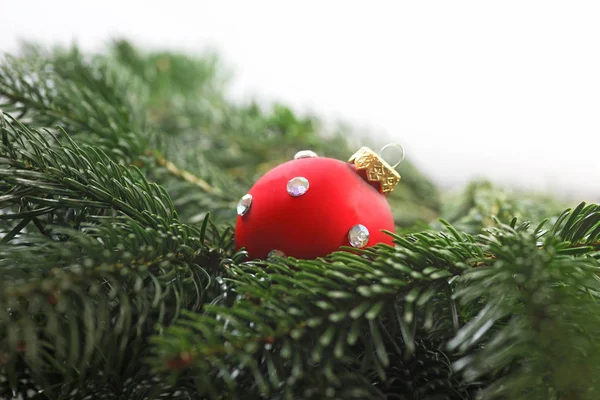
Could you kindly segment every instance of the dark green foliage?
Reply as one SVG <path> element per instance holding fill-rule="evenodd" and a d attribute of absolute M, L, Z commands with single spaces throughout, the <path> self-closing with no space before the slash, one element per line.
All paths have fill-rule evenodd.
<path fill-rule="evenodd" d="M 129 72 L 122 66 L 107 58 L 94 57 L 90 60 L 76 49 L 49 53 L 29 45 L 21 56 L 7 56 L 0 68 L 0 93 L 3 99 L 2 111 L 13 114 L 22 121 L 38 127 L 54 128 L 58 123 L 73 135 L 77 134 L 79 141 L 99 146 L 118 161 L 131 162 L 144 150 L 145 90 L 138 78 Z"/>
<path fill-rule="evenodd" d="M 494 186 L 491 182 L 483 181 L 474 181 L 468 185 L 464 191 L 459 194 L 446 196 L 442 213 L 443 217 L 459 229 L 473 233 L 478 233 L 483 228 L 494 226 L 497 220 L 507 224 L 514 218 L 529 220 L 533 225 L 542 222 L 545 218 L 553 217 L 566 207 L 558 200 L 545 196 L 511 191 Z"/>
<path fill-rule="evenodd" d="M 398 237 L 399 248 L 383 246 L 367 251 L 362 256 L 336 252 L 328 260 L 304 261 L 289 259 L 284 263 L 253 263 L 228 267 L 228 277 L 222 281 L 227 297 L 222 297 L 222 304 L 208 305 L 202 315 L 190 314 L 168 330 L 168 334 L 156 338 L 156 343 L 161 352 L 156 368 L 160 369 L 169 366 L 162 359 L 172 359 L 187 351 L 195 361 L 193 374 L 206 392 L 222 393 L 236 388 L 237 375 L 241 373 L 262 377 L 257 383 L 256 390 L 270 396 L 281 391 L 284 398 L 294 398 L 301 393 L 307 381 L 320 380 L 324 391 L 330 390 L 334 393 L 344 387 L 336 372 L 341 366 L 361 375 L 370 374 L 385 382 L 391 358 L 395 357 L 402 362 L 409 360 L 415 355 L 417 332 L 427 332 L 426 337 L 440 345 L 458 328 L 459 320 L 448 279 L 459 276 L 468 265 L 465 261 L 483 256 L 469 236 L 451 242 L 446 235 L 423 233 L 407 239 Z M 416 245 L 419 241 L 427 243 L 427 248 Z M 257 358 L 263 360 L 262 366 L 256 363 Z M 230 306 L 229 296 L 235 298 Z"/>
<path fill-rule="evenodd" d="M 518 398 L 593 398 L 600 351 L 600 321 L 596 315 L 599 263 L 594 257 L 580 257 L 597 247 L 598 206 L 579 207 L 563 226 L 559 220 L 552 234 L 528 230 L 528 223 L 517 227 L 503 226 L 475 239 L 452 229 L 447 233 L 433 234 L 428 232 L 396 238 L 396 251 L 382 245 L 359 256 L 339 252 L 327 260 L 305 261 L 287 260 L 286 264 L 246 264 L 239 269 L 230 266 L 230 292 L 236 301 L 231 305 L 206 307 L 204 315 L 189 315 L 167 330 L 169 334 L 156 338 L 160 352 L 157 368 L 168 366 L 167 360 L 187 351 L 195 361 L 190 371 L 200 382 L 199 387 L 221 393 L 236 389 L 236 377 L 244 372 L 256 377 L 256 390 L 264 395 L 296 398 L 314 374 L 324 379 L 324 391 L 344 388 L 334 371 L 339 362 L 362 377 L 366 374 L 384 382 L 382 394 L 406 398 L 470 398 L 476 388 L 486 387 L 485 397 Z M 434 360 L 422 385 L 417 388 L 418 373 L 410 368 L 428 358 Z M 395 359 L 393 386 L 388 375 L 391 359 Z M 571 242 L 563 242 L 564 236 L 570 236 Z M 263 368 L 253 362 L 263 360 Z M 390 385 L 394 393 L 386 393 Z"/>
<path fill-rule="evenodd" d="M 587 229 L 569 236 L 575 240 L 576 248 L 560 239 L 571 232 L 576 220 L 594 219 L 596 224 L 600 219 L 594 212 L 598 207 L 590 205 L 585 213 L 573 212 L 573 225 L 555 226 L 558 235 L 542 235 L 539 229 L 532 233 L 525 230 L 525 226 L 518 227 L 502 226 L 482 239 L 484 249 L 495 256 L 486 267 L 470 271 L 460 278 L 465 286 L 457 291 L 456 295 L 461 305 L 485 302 L 485 306 L 449 343 L 449 349 L 457 350 L 466 355 L 455 363 L 455 369 L 463 371 L 467 380 L 477 379 L 486 374 L 496 374 L 500 371 L 506 371 L 486 391 L 486 397 L 499 396 L 512 399 L 549 398 L 595 398 L 597 394 L 593 392 L 600 369 L 600 319 L 597 315 L 600 263 L 592 257 L 577 257 L 576 253 L 585 254 L 579 246 L 597 240 Z"/>
<path fill-rule="evenodd" d="M 306 147 L 320 154 L 345 159 L 359 146 L 349 142 L 347 127 L 327 132 L 315 116 L 297 116 L 286 106 L 233 105 L 225 98 L 222 68 L 214 56 L 199 58 L 164 52 L 145 54 L 122 41 L 113 43 L 106 55 L 87 56 L 75 49 L 46 51 L 28 45 L 19 56 L 6 56 L 0 70 L 0 398 L 77 399 L 215 398 L 268 399 L 597 399 L 600 358 L 600 322 L 598 311 L 600 259 L 600 206 L 583 204 L 560 214 L 555 202 L 542 198 L 510 196 L 486 183 L 473 183 L 462 197 L 441 207 L 436 188 L 409 163 L 402 166 L 403 181 L 390 199 L 399 228 L 394 247 L 379 245 L 356 254 L 341 251 L 317 260 L 278 259 L 267 261 L 247 260 L 244 251 L 235 252 L 232 236 L 235 203 L 259 175 Z M 432 222 L 442 212 L 448 221 Z"/>

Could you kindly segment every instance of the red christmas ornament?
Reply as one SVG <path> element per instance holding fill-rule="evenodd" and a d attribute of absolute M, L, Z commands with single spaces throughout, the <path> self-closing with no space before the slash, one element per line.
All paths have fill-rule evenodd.
<path fill-rule="evenodd" d="M 343 246 L 352 246 L 358 248 L 370 247 L 378 243 L 392 244 L 392 238 L 381 230 L 394 231 L 394 222 L 391 210 L 384 195 L 390 192 L 400 179 L 396 171 L 370 149 L 362 148 L 347 162 L 318 156 L 310 151 L 299 152 L 293 160 L 276 167 L 260 178 L 238 204 L 238 215 L 235 232 L 236 245 L 238 249 L 244 247 L 252 258 L 264 259 L 270 256 L 290 256 L 302 259 L 310 259 L 328 255 Z"/>

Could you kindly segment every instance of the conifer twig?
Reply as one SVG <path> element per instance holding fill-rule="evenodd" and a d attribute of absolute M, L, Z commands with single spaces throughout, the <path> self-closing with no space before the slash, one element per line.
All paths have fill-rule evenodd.
<path fill-rule="evenodd" d="M 90 278 L 95 274 L 108 273 L 112 273 L 134 264 L 128 263 L 118 262 L 90 270 L 90 275 L 77 275 L 73 274 L 69 275 L 65 272 L 65 268 L 57 267 L 50 270 L 50 275 L 44 278 L 34 282 L 30 282 L 6 288 L 6 298 L 18 297 L 16 298 L 28 298 L 37 292 L 46 293 L 54 293 L 60 290 L 61 287 L 65 287 L 67 282 L 72 284 L 89 282 Z M 136 265 L 136 269 L 143 270 L 158 264 L 165 259 L 162 255 L 151 260 L 144 261 Z"/>
<path fill-rule="evenodd" d="M 167 171 L 177 178 L 179 179 L 197 186 L 201 188 L 205 191 L 209 193 L 213 193 L 217 194 L 222 193 L 220 189 L 212 186 L 207 182 L 201 178 L 185 170 L 178 167 L 172 162 L 168 160 L 161 155 L 155 152 L 150 152 L 147 152 L 147 154 L 155 159 L 156 163 L 160 166 L 165 167 Z"/>

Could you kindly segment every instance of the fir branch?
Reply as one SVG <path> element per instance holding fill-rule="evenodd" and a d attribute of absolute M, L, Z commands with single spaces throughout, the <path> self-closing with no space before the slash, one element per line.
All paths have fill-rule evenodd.
<path fill-rule="evenodd" d="M 143 164 L 144 154 L 151 154 L 158 167 L 164 168 L 172 175 L 189 183 L 194 190 L 201 188 L 203 193 L 219 195 L 212 197 L 216 200 L 223 196 L 220 188 L 168 161 L 156 150 L 148 150 L 150 140 L 163 147 L 160 142 L 153 139 L 162 136 L 151 132 L 145 121 L 147 112 L 143 106 L 152 101 L 149 97 L 153 89 L 148 87 L 144 79 L 109 57 L 102 56 L 86 57 L 74 49 L 67 51 L 56 49 L 50 53 L 32 46 L 24 49 L 21 57 L 6 56 L 0 67 L 0 103 L 5 100 L 3 107 L 5 112 L 15 115 L 30 126 L 41 128 L 58 125 L 70 132 L 73 139 L 79 144 L 95 146 L 119 164 Z M 195 223 L 204 218 L 206 208 L 202 205 L 190 216 L 186 215 L 186 220 L 194 216 Z M 232 209 L 233 198 L 228 197 L 221 201 L 223 210 Z M 161 175 L 150 170 L 145 172 L 155 178 Z M 175 189 L 174 193 L 182 202 L 181 190 Z M 186 203 L 178 206 L 180 210 L 194 203 Z M 53 134 L 62 135 L 61 130 L 53 130 Z M 214 215 L 219 215 L 219 210 L 215 209 Z"/>
<path fill-rule="evenodd" d="M 414 352 L 416 329 L 429 331 L 432 337 L 443 336 L 454 319 L 452 301 L 445 289 L 449 277 L 458 276 L 467 265 L 466 261 L 481 255 L 466 235 L 459 238 L 424 233 L 418 237 L 413 237 L 409 248 L 380 246 L 365 253 L 366 258 L 346 253 L 334 253 L 329 260 L 303 261 L 287 259 L 285 263 L 250 264 L 229 267 L 230 275 L 222 284 L 234 286 L 227 292 L 236 297 L 231 307 L 216 305 L 207 306 L 204 315 L 189 315 L 166 331 L 166 335 L 153 339 L 158 353 L 152 364 L 158 371 L 165 371 L 185 353 L 190 360 L 183 365 L 198 376 L 198 389 L 208 394 L 222 390 L 233 390 L 240 370 L 255 377 L 254 384 L 261 395 L 273 395 L 281 389 L 289 396 L 295 384 L 311 376 L 313 366 L 320 365 L 319 373 L 326 377 L 323 390 L 341 388 L 336 373 L 341 368 L 359 374 L 361 353 L 368 370 L 378 371 L 380 379 L 384 379 L 391 353 L 407 359 Z M 268 368 L 258 367 L 254 360 L 263 360 Z M 432 248 L 436 250 L 425 259 L 422 254 Z M 400 340 L 405 350 L 392 343 Z M 396 236 L 399 243 L 407 240 Z M 219 370 L 217 381 L 213 372 Z"/>
<path fill-rule="evenodd" d="M 94 208 L 113 210 L 112 216 L 125 215 L 135 220 L 144 226 L 162 230 L 190 240 L 194 235 L 190 229 L 179 223 L 170 198 L 162 188 L 155 184 L 147 182 L 142 173 L 134 167 L 128 169 L 113 162 L 108 156 L 94 148 L 81 148 L 71 141 L 69 146 L 53 148 L 40 132 L 30 130 L 10 117 L 6 117 L 5 126 L 1 128 L 5 142 L 0 149 L 0 161 L 5 167 L 0 170 L 6 190 L 14 193 L 5 201 L 30 202 L 36 215 L 59 209 L 72 208 L 89 210 Z M 107 213 L 90 213 L 82 219 L 93 222 Z M 19 220 L 33 214 L 9 213 L 3 217 Z M 61 143 L 51 133 L 47 133 L 57 143 Z M 28 195 L 19 194 L 27 191 Z"/>
<path fill-rule="evenodd" d="M 31 251 L 29 246 L 12 246 L 1 248 L 2 258 L 0 269 L 4 278 L 0 282 L 0 335 L 5 362 L 1 369 L 8 375 L 8 383 L 13 390 L 20 390 L 19 380 L 22 373 L 15 366 L 25 361 L 37 383 L 37 388 L 50 397 L 57 396 L 56 390 L 77 389 L 84 382 L 102 381 L 102 375 L 111 376 L 116 371 L 127 369 L 130 361 L 127 357 L 139 357 L 145 346 L 146 338 L 154 329 L 154 323 L 167 324 L 177 317 L 180 308 L 197 309 L 203 304 L 208 275 L 197 266 L 174 254 L 161 254 L 160 248 L 151 245 L 139 246 L 139 236 L 105 227 L 93 237 L 70 231 L 71 240 L 64 242 L 47 242 Z M 157 233 L 146 232 L 152 239 Z M 59 381 L 59 387 L 52 388 Z"/>
<path fill-rule="evenodd" d="M 27 46 L 20 57 L 5 55 L 0 67 L 0 105 L 6 113 L 12 114 L 28 124 L 39 128 L 60 125 L 70 132 L 78 133 L 78 142 L 94 145 L 124 161 L 132 161 L 145 150 L 146 139 L 143 135 L 145 128 L 143 107 L 144 101 L 144 87 L 125 69 L 105 58 L 99 57 L 87 59 L 75 49 L 68 51 L 56 50 L 52 52 L 45 52 L 33 46 Z"/>
<path fill-rule="evenodd" d="M 151 153 L 153 154 L 148 154 L 155 158 L 157 165 L 164 167 L 175 177 L 196 186 L 200 188 L 204 191 L 210 193 L 216 193 L 220 194 L 223 192 L 218 188 L 212 187 L 209 183 L 185 170 L 179 168 L 173 163 L 169 161 L 159 154 L 155 152 Z"/>
<path fill-rule="evenodd" d="M 496 256 L 486 268 L 468 271 L 460 280 L 465 284 L 456 294 L 462 306 L 484 302 L 485 306 L 449 343 L 449 349 L 463 352 L 465 356 L 454 364 L 456 370 L 463 371 L 468 380 L 479 379 L 484 376 L 495 376 L 494 383 L 486 389 L 485 398 L 538 399 L 595 399 L 600 351 L 600 320 L 597 316 L 600 285 L 596 277 L 600 272 L 600 263 L 592 257 L 579 257 L 564 251 L 568 243 L 562 242 L 561 237 L 577 237 L 568 235 L 560 218 L 544 242 L 544 247 L 539 249 L 536 235 L 504 225 L 485 238 L 485 249 Z M 571 227 L 574 221 L 588 220 L 581 212 L 584 208 L 580 206 L 566 225 Z M 589 206 L 584 214 L 593 215 L 597 206 Z"/>
<path fill-rule="evenodd" d="M 180 309 L 198 309 L 208 297 L 206 293 L 211 276 L 195 263 L 210 257 L 211 252 L 205 244 L 209 230 L 208 218 L 201 230 L 180 223 L 167 194 L 158 186 L 147 181 L 138 169 L 130 170 L 113 162 L 104 154 L 93 148 L 81 148 L 72 141 L 66 147 L 50 132 L 43 133 L 30 129 L 8 116 L 1 123 L 3 143 L 0 149 L 0 174 L 8 195 L 3 196 L 3 218 L 15 224 L 2 240 L 13 245 L 0 248 L 0 340 L 4 345 L 0 351 L 5 362 L 2 367 L 11 388 L 20 390 L 19 380 L 23 370 L 16 367 L 25 362 L 40 389 L 50 397 L 59 396 L 53 388 L 56 382 L 63 381 L 59 389 L 78 388 L 82 383 L 101 379 L 96 369 L 107 375 L 116 369 L 128 367 L 123 346 L 130 347 L 130 357 L 139 357 L 156 323 L 167 325 L 179 315 Z M 77 209 L 78 231 L 72 229 L 72 224 L 58 225 L 57 215 L 67 213 Z M 27 229 L 40 216 L 41 231 L 50 235 L 44 238 Z M 31 211 L 13 213 L 12 204 L 30 205 Z M 48 138 L 56 145 L 48 145 Z"/>
<path fill-rule="evenodd" d="M 600 206 L 595 204 L 586 205 L 583 201 L 574 210 L 568 209 L 559 215 L 556 222 L 550 231 L 552 235 L 557 236 L 564 241 L 569 242 L 569 247 L 576 247 L 589 246 L 598 249 L 600 248 Z"/>

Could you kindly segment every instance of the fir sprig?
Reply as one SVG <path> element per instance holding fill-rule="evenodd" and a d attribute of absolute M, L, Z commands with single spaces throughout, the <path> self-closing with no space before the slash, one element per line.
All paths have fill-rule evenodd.
<path fill-rule="evenodd" d="M 587 247 L 587 253 L 565 251 L 570 245 L 562 241 L 567 235 L 576 241 L 590 238 L 578 228 L 562 226 L 561 217 L 552 230 L 558 235 L 546 235 L 542 249 L 538 244 L 536 236 L 526 231 L 504 225 L 483 239 L 483 248 L 495 257 L 486 267 L 469 271 L 459 279 L 465 284 L 455 295 L 461 305 L 485 303 L 485 307 L 448 343 L 448 349 L 460 351 L 464 356 L 455 363 L 455 369 L 464 373 L 467 380 L 478 379 L 487 374 L 496 377 L 484 397 L 520 399 L 565 398 L 591 399 L 596 396 L 600 346 L 600 319 L 597 314 L 600 291 L 600 283 L 597 277 L 600 272 L 600 262 L 589 256 L 591 248 Z M 585 208 L 581 205 L 571 213 L 573 221 L 586 221 L 595 218 L 596 205 Z M 580 234 L 568 235 L 576 229 Z"/>
<path fill-rule="evenodd" d="M 222 282 L 234 300 L 223 305 L 207 306 L 203 314 L 188 314 L 154 341 L 159 352 L 153 363 L 159 372 L 174 368 L 172 361 L 185 354 L 184 372 L 197 376 L 199 390 L 212 397 L 217 393 L 237 393 L 239 382 L 250 379 L 258 395 L 291 398 L 308 395 L 300 389 L 320 376 L 321 392 L 330 391 L 333 395 L 343 387 L 335 374 L 341 370 L 362 376 L 370 373 L 386 383 L 392 358 L 407 368 L 416 353 L 416 343 L 428 342 L 425 354 L 446 351 L 452 367 L 437 366 L 447 374 L 419 392 L 412 385 L 414 376 L 403 385 L 395 385 L 395 395 L 426 397 L 435 393 L 444 393 L 447 398 L 468 398 L 470 390 L 486 386 L 486 396 L 517 398 L 544 398 L 576 395 L 580 398 L 594 398 L 596 363 L 587 361 L 590 354 L 600 355 L 599 318 L 594 317 L 600 285 L 596 275 L 600 266 L 597 260 L 580 252 L 568 255 L 564 250 L 573 245 L 562 241 L 566 231 L 578 230 L 571 240 L 591 239 L 596 226 L 564 228 L 560 218 L 554 229 L 564 235 L 553 235 L 538 228 L 532 231 L 527 224 L 503 226 L 477 238 L 458 232 L 446 223 L 449 234 L 428 232 L 395 238 L 398 247 L 394 250 L 386 246 L 375 247 L 361 256 L 338 252 L 329 258 L 312 262 L 289 259 L 275 263 L 253 263 L 229 267 L 229 278 Z M 596 206 L 581 206 L 572 212 L 572 221 L 588 221 L 595 217 Z M 567 359 L 580 372 L 574 375 L 559 361 Z M 541 385 L 536 383 L 541 375 L 548 380 Z"/>
<path fill-rule="evenodd" d="M 408 360 L 415 354 L 417 336 L 420 332 L 431 340 L 442 341 L 452 334 L 460 320 L 448 280 L 457 276 L 483 255 L 469 236 L 425 233 L 407 238 L 396 237 L 399 248 L 380 246 L 365 252 L 362 256 L 336 252 L 328 260 L 304 261 L 290 259 L 276 263 L 252 263 L 229 267 L 228 278 L 222 281 L 234 299 L 232 306 L 208 305 L 202 315 L 189 314 L 155 341 L 160 353 L 154 364 L 158 370 L 167 370 L 182 353 L 193 359 L 188 366 L 199 382 L 199 389 L 209 394 L 225 390 L 235 391 L 239 374 L 254 377 L 257 392 L 264 396 L 280 395 L 293 399 L 301 386 L 320 377 L 323 391 L 329 390 L 336 393 L 343 388 L 336 371 L 342 370 L 360 375 L 372 373 L 385 382 L 391 357 Z"/>
<path fill-rule="evenodd" d="M 53 127 L 59 124 L 68 131 L 78 135 L 82 143 L 93 144 L 112 154 L 116 160 L 133 161 L 145 150 L 145 136 L 144 87 L 138 79 L 117 63 L 102 57 L 96 57 L 91 60 L 82 54 L 75 48 L 69 51 L 57 50 L 51 53 L 29 44 L 21 56 L 6 55 L 0 66 L 0 106 L 5 112 L 10 113 L 34 127 Z"/>

